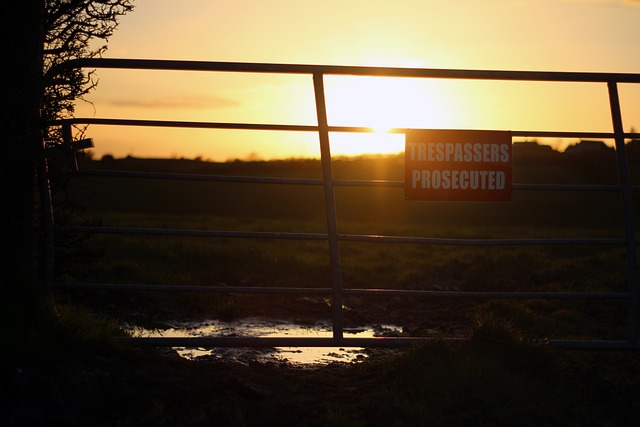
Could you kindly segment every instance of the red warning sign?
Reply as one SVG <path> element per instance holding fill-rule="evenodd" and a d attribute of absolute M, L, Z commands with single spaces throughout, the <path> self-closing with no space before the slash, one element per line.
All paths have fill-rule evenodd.
<path fill-rule="evenodd" d="M 512 169 L 512 139 L 509 131 L 444 130 L 407 130 L 405 152 L 405 199 L 410 200 L 445 201 L 509 201 L 511 197 Z"/>

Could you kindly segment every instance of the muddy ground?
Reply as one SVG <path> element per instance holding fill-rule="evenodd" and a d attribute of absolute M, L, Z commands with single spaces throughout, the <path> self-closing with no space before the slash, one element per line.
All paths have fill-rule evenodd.
<path fill-rule="evenodd" d="M 138 348 L 100 340 L 95 341 L 62 335 L 67 345 L 35 345 L 48 339 L 45 326 L 30 339 L 30 348 L 4 348 L 0 360 L 0 425 L 15 426 L 259 426 L 477 426 L 598 425 L 628 426 L 640 423 L 640 373 L 637 353 L 591 353 L 587 355 L 547 352 L 513 343 L 472 339 L 450 349 L 439 345 L 414 354 L 371 352 L 364 362 L 298 366 L 279 361 L 264 362 L 250 358 L 227 360 L 205 358 L 187 361 L 170 349 Z M 444 305 L 434 301 L 391 301 L 373 305 L 366 301 L 348 301 L 344 323 L 350 326 L 377 321 L 402 325 L 408 334 L 463 333 L 471 327 L 473 306 L 469 304 Z M 278 316 L 309 323 L 330 316 L 330 309 L 321 298 L 293 306 L 291 298 L 261 298 L 235 307 L 235 315 L 244 314 L 236 307 L 242 307 L 253 316 Z M 153 311 L 126 311 L 130 319 L 151 323 L 169 320 L 168 314 L 186 315 L 168 305 Z"/>

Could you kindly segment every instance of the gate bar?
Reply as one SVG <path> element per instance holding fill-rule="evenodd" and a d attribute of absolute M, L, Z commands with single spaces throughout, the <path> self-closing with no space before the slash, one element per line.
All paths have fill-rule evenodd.
<path fill-rule="evenodd" d="M 448 291 L 426 290 L 413 290 L 378 288 L 366 288 L 358 289 L 346 288 L 340 293 L 345 296 L 396 297 L 439 298 L 474 299 L 525 299 L 590 300 L 628 300 L 631 295 L 626 292 L 532 292 L 512 291 Z M 247 286 L 168 285 L 148 284 L 108 284 L 86 283 L 65 283 L 59 282 L 52 285 L 53 289 L 66 290 L 136 291 L 161 292 L 192 292 L 238 294 L 286 294 L 333 295 L 333 288 L 327 288 Z"/>
<path fill-rule="evenodd" d="M 625 231 L 627 246 L 627 276 L 630 298 L 628 304 L 628 340 L 633 343 L 637 343 L 639 339 L 638 332 L 638 299 L 637 252 L 633 208 L 632 192 L 629 174 L 627 156 L 624 138 L 624 134 L 620 104 L 616 80 L 610 80 L 607 84 L 608 88 L 613 128 L 615 136 L 616 155 L 621 191 L 621 199 L 623 206 Z"/>
<path fill-rule="evenodd" d="M 322 73 L 313 73 L 313 79 L 318 126 L 318 130 L 323 178 L 328 237 L 329 245 L 333 292 L 332 305 L 332 323 L 334 339 L 343 339 L 342 289 L 342 280 L 340 263 L 339 242 L 335 196 L 333 185 L 333 175 L 329 136 L 329 127 L 327 117 L 323 77 Z"/>
<path fill-rule="evenodd" d="M 119 337 L 119 341 L 139 346 L 164 347 L 198 347 L 202 348 L 237 347 L 260 347 L 264 348 L 277 347 L 352 347 L 375 348 L 405 348 L 436 340 L 458 341 L 462 338 L 397 337 L 349 338 L 333 338 L 257 337 Z M 627 341 L 561 340 L 548 339 L 535 341 L 555 349 L 562 350 L 638 350 L 640 346 L 636 343 L 631 343 Z"/>
<path fill-rule="evenodd" d="M 635 235 L 631 192 L 639 188 L 630 184 L 624 137 L 637 137 L 638 133 L 624 133 L 617 83 L 640 83 L 640 74 L 611 73 L 471 70 L 380 67 L 309 65 L 165 60 L 89 58 L 71 60 L 53 67 L 44 75 L 44 81 L 49 82 L 56 75 L 70 69 L 89 67 L 94 68 L 232 72 L 294 74 L 305 74 L 313 77 L 317 118 L 317 126 L 296 125 L 242 124 L 210 124 L 205 127 L 217 128 L 305 131 L 318 132 L 320 147 L 328 233 L 321 238 L 328 240 L 332 273 L 333 317 L 333 337 L 330 341 L 334 346 L 346 341 L 343 336 L 342 297 L 350 290 L 343 290 L 340 265 L 339 242 L 350 237 L 338 234 L 334 188 L 329 139 L 329 133 L 339 131 L 361 131 L 369 128 L 347 128 L 329 127 L 327 120 L 324 83 L 324 75 L 396 77 L 479 80 L 607 83 L 613 127 L 613 133 L 533 132 L 538 136 L 598 135 L 615 141 L 621 196 L 624 212 L 629 290 L 625 295 L 628 302 L 628 314 L 627 343 L 607 342 L 595 343 L 608 348 L 620 345 L 629 348 L 638 348 L 638 301 L 637 244 Z M 436 244 L 514 244 L 499 239 L 495 240 L 431 239 L 376 236 L 355 236 L 354 240 L 389 241 L 403 243 L 418 241 Z M 235 232 L 235 237 L 257 237 L 257 233 Z M 300 238 L 294 233 L 289 233 L 286 238 Z M 269 238 L 281 238 L 274 234 L 260 236 Z M 525 240 L 523 244 L 538 244 L 533 240 Z M 555 240 L 551 244 L 564 244 L 565 240 Z M 608 239 L 616 245 L 622 239 Z M 185 124 L 187 122 L 167 122 L 173 125 Z"/>
<path fill-rule="evenodd" d="M 494 238 L 490 239 L 474 238 L 440 238 L 382 235 L 335 234 L 290 232 L 238 231 L 186 229 L 152 228 L 120 227 L 78 226 L 58 226 L 54 229 L 59 232 L 64 232 L 102 234 L 118 234 L 156 236 L 211 237 L 228 238 L 253 238 L 295 240 L 334 240 L 341 241 L 386 243 L 439 245 L 448 246 L 556 246 L 567 245 L 571 246 L 592 245 L 605 246 L 603 245 L 622 246 L 628 243 L 625 238 L 591 238 L 537 239 Z"/>
<path fill-rule="evenodd" d="M 83 58 L 70 60 L 50 68 L 44 77 L 45 82 L 66 70 L 78 68 L 138 69 L 157 70 L 242 72 L 255 73 L 298 74 L 320 75 L 324 74 L 390 77 L 404 77 L 477 80 L 531 81 L 605 83 L 612 80 L 622 83 L 640 83 L 640 74 L 591 72 L 522 71 L 492 70 L 476 70 L 386 67 L 290 64 L 233 62 L 135 59 L 109 58 Z"/>

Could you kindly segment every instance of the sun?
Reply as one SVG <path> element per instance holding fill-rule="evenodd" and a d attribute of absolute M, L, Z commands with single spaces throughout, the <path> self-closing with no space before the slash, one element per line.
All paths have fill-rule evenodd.
<path fill-rule="evenodd" d="M 371 129 L 372 133 L 332 133 L 332 152 L 351 155 L 370 153 L 396 153 L 403 150 L 404 137 L 396 131 L 408 128 L 442 128 L 455 127 L 458 118 L 455 112 L 453 96 L 442 81 L 425 79 L 358 76 L 326 76 L 326 91 L 327 115 L 329 125 L 334 126 L 365 127 Z"/>

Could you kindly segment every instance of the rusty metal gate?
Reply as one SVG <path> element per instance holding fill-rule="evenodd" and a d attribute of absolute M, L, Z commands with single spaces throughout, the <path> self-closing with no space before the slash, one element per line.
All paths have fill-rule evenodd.
<path fill-rule="evenodd" d="M 216 72 L 293 74 L 310 76 L 313 83 L 317 121 L 317 125 L 202 122 L 84 118 L 74 118 L 50 124 L 61 127 L 65 139 L 63 148 L 68 157 L 69 173 L 85 176 L 107 176 L 135 178 L 200 180 L 214 182 L 282 184 L 322 187 L 326 211 L 326 233 L 292 233 L 99 227 L 58 225 L 54 223 L 47 173 L 41 173 L 47 244 L 47 280 L 51 289 L 111 289 L 174 292 L 192 292 L 321 295 L 331 298 L 333 337 L 329 338 L 266 338 L 252 337 L 164 338 L 127 338 L 143 345 L 188 347 L 257 346 L 275 347 L 290 346 L 390 347 L 411 345 L 423 339 L 417 337 L 344 338 L 343 312 L 343 297 L 357 295 L 458 299 L 586 299 L 627 301 L 627 340 L 551 340 L 551 345 L 558 348 L 579 349 L 640 349 L 638 325 L 639 290 L 637 268 L 637 252 L 632 195 L 640 186 L 631 184 L 625 144 L 625 139 L 638 138 L 640 134 L 624 131 L 618 89 L 620 83 L 640 83 L 640 74 L 461 70 L 247 63 L 120 59 L 82 59 L 68 62 L 53 68 L 46 77 L 50 79 L 58 73 L 77 68 L 103 68 Z M 404 182 L 377 180 L 334 180 L 329 137 L 330 132 L 370 132 L 369 128 L 332 126 L 328 124 L 324 80 L 328 75 L 399 77 L 423 79 L 444 79 L 553 82 L 582 82 L 602 84 L 607 87 L 612 124 L 612 132 L 569 132 L 510 130 L 513 137 L 597 138 L 614 140 L 615 146 L 619 185 L 513 184 L 512 191 L 607 191 L 620 193 L 624 219 L 624 238 L 543 239 L 474 239 L 345 234 L 338 231 L 334 186 L 366 187 L 403 187 Z M 193 286 L 163 286 L 123 284 L 67 283 L 54 281 L 53 266 L 55 255 L 54 235 L 58 233 L 88 233 L 142 235 L 188 236 L 327 241 L 331 273 L 331 286 L 326 288 Z M 626 276 L 628 283 L 627 292 L 480 292 L 386 289 L 350 289 L 343 286 L 339 245 L 343 242 L 374 242 L 428 245 L 493 246 L 613 245 L 624 247 L 626 254 Z M 187 128 L 290 131 L 315 133 L 319 136 L 322 179 L 308 179 L 238 176 L 200 175 L 94 170 L 77 170 L 75 152 L 88 146 L 82 141 L 73 141 L 72 126 L 78 124 L 90 124 Z"/>

